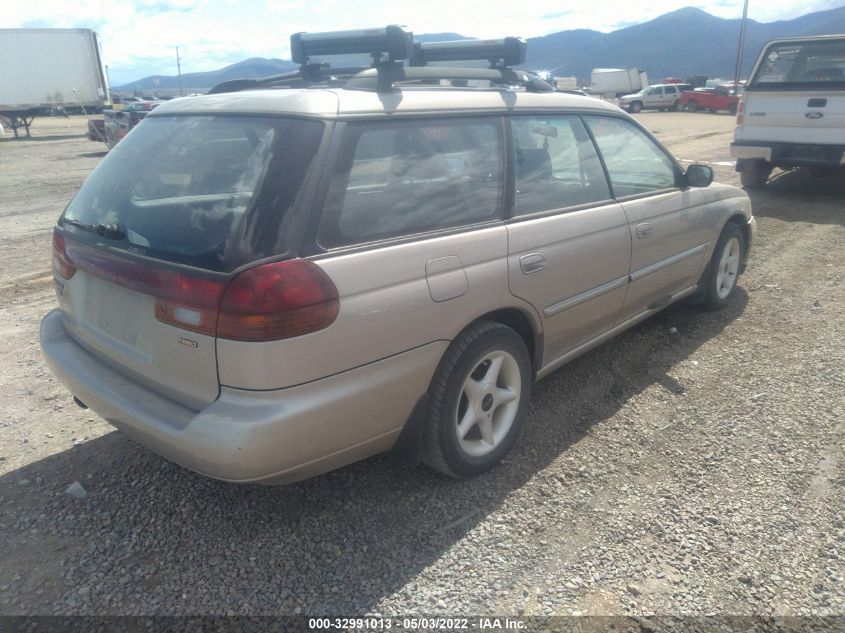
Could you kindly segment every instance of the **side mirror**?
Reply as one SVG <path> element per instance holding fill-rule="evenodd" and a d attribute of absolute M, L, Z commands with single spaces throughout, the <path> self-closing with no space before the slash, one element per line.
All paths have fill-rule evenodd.
<path fill-rule="evenodd" d="M 714 173 L 711 167 L 707 165 L 697 164 L 691 164 L 687 169 L 686 174 L 687 184 L 691 187 L 708 187 L 713 181 L 714 177 Z"/>

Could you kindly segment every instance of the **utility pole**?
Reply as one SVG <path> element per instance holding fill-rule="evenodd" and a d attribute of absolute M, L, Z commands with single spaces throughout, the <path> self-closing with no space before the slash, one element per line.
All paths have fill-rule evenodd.
<path fill-rule="evenodd" d="M 182 82 L 181 73 L 181 66 L 179 53 L 178 46 L 176 48 L 177 69 L 178 79 L 179 93 L 180 97 L 183 96 Z M 746 1 L 746 7 L 747 5 L 747 0 Z"/>
<path fill-rule="evenodd" d="M 741 21 L 737 55 L 735 73 L 735 88 L 738 89 L 740 78 L 746 28 L 748 8 L 748 0 L 744 0 L 744 5 L 742 19 Z"/>

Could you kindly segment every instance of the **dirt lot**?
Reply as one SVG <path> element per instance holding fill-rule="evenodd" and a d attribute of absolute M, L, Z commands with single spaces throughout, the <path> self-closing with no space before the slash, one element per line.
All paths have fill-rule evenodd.
<path fill-rule="evenodd" d="M 51 226 L 72 194 L 104 154 L 100 145 L 84 140 L 84 118 L 36 119 L 32 140 L 0 140 L 0 528 L 0 613 L 5 614 L 492 614 L 845 614 L 845 318 L 845 185 L 783 173 L 762 192 L 752 194 L 760 234 L 736 302 L 723 312 L 702 314 L 678 305 L 577 360 L 536 386 L 523 438 L 512 456 L 490 474 L 474 481 L 454 481 L 384 456 L 302 483 L 280 488 L 228 485 L 192 474 L 135 445 L 87 411 L 80 410 L 45 368 L 38 346 L 38 319 L 55 304 L 49 274 Z M 726 114 L 648 113 L 639 118 L 682 159 L 713 163 L 719 181 L 738 185 L 728 151 L 733 122 Z M 82 500 L 64 492 L 76 480 L 88 491 Z"/>

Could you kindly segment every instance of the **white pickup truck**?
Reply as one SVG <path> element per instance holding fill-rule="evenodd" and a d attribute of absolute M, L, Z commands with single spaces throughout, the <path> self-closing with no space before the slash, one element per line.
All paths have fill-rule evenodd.
<path fill-rule="evenodd" d="M 743 186 L 747 188 L 762 187 L 775 167 L 804 169 L 818 177 L 845 171 L 845 34 L 775 40 L 765 45 L 752 71 L 737 112 L 737 124 L 730 154 L 737 159 L 736 170 L 740 173 Z"/>

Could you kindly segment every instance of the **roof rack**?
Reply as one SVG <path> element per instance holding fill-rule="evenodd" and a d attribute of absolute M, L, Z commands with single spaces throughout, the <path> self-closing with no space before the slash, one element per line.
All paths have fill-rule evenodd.
<path fill-rule="evenodd" d="M 435 62 L 486 60 L 490 62 L 492 68 L 510 67 L 524 63 L 527 47 L 527 43 L 520 38 L 512 37 L 507 37 L 502 39 L 484 40 L 465 40 L 434 42 L 415 42 L 410 62 L 411 66 L 424 66 L 430 63 Z"/>
<path fill-rule="evenodd" d="M 293 34 L 290 39 L 292 60 L 300 65 L 300 72 L 303 78 L 320 79 L 327 67 L 322 64 L 311 63 L 311 58 L 315 56 L 368 53 L 372 58 L 372 67 L 378 69 L 381 80 L 380 89 L 389 89 L 390 79 L 398 68 L 402 68 L 402 62 L 410 58 L 413 47 L 413 34 L 402 26 L 391 25 L 381 28 L 315 33 L 302 32 Z"/>
<path fill-rule="evenodd" d="M 485 80 L 491 83 L 510 86 L 521 85 L 529 92 L 552 92 L 554 88 L 535 75 L 509 68 L 524 62 L 527 45 L 522 39 L 511 37 L 495 40 L 468 40 L 441 42 L 413 43 L 413 33 L 400 26 L 391 25 L 383 28 L 319 33 L 297 33 L 291 36 L 291 52 L 293 61 L 301 66 L 297 71 L 256 79 L 234 79 L 214 86 L 208 94 L 214 94 L 261 88 L 286 87 L 305 87 L 315 85 L 342 86 L 347 89 L 386 92 L 393 92 L 395 84 L 417 82 L 426 85 L 438 85 L 441 80 Z M 368 53 L 372 58 L 372 67 L 332 68 L 326 63 L 312 61 L 312 57 Z M 466 61 L 489 60 L 490 68 L 461 68 L 450 66 L 427 66 L 433 62 Z M 402 65 L 407 59 L 412 67 Z"/>

